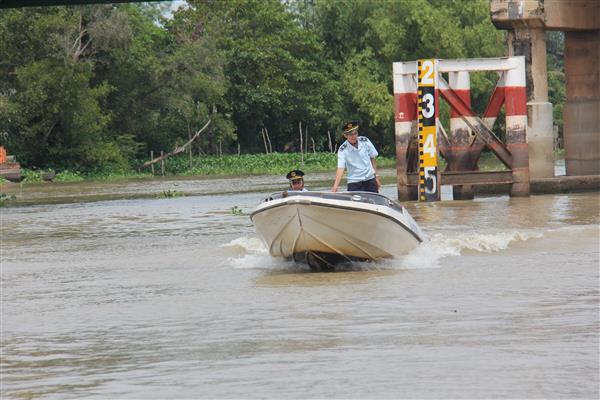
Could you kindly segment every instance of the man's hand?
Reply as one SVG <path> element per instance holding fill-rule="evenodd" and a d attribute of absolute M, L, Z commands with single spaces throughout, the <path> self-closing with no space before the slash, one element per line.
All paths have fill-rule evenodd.
<path fill-rule="evenodd" d="M 379 176 L 376 175 L 375 177 L 376 181 L 377 188 L 378 192 L 380 190 L 382 185 L 381 184 Z"/>
<path fill-rule="evenodd" d="M 334 184 L 331 190 L 332 192 L 336 192 L 338 191 L 338 187 L 342 179 L 345 169 L 343 168 L 337 168 L 336 171 L 336 175 L 335 179 Z"/>

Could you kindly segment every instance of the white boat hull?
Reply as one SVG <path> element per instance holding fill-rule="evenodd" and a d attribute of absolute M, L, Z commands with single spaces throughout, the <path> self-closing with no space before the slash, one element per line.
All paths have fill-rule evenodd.
<path fill-rule="evenodd" d="M 397 257 L 415 248 L 423 239 L 423 234 L 415 222 L 405 209 L 395 204 L 384 196 L 359 192 L 334 194 L 314 192 L 295 194 L 264 202 L 252 213 L 251 217 L 257 232 L 268 248 L 271 256 L 305 260 L 311 265 L 311 258 L 322 261 L 326 264 L 342 261 L 361 260 L 374 260 Z"/>

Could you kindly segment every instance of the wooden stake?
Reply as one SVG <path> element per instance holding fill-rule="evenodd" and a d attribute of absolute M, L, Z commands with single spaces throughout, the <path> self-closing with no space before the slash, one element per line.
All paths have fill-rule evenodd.
<path fill-rule="evenodd" d="M 189 149 L 189 169 L 191 170 L 193 166 L 192 147 L 190 144 Z M 191 140 L 191 130 L 188 124 L 188 140 Z"/>
<path fill-rule="evenodd" d="M 305 153 L 308 153 L 308 124 L 307 127 L 305 129 Z"/>
<path fill-rule="evenodd" d="M 301 165 L 303 168 L 304 164 L 304 156 L 303 147 L 304 149 L 303 142 L 303 136 L 302 131 L 301 122 L 299 122 L 299 127 L 300 141 L 301 159 Z"/>
<path fill-rule="evenodd" d="M 261 132 L 265 149 L 265 153 L 268 154 L 269 154 L 267 144 L 266 137 L 265 133 L 264 128 L 261 128 Z"/>
<path fill-rule="evenodd" d="M 265 132 L 269 147 L 269 153 L 270 153 L 274 152 L 272 151 L 272 147 L 270 139 L 267 128 L 266 127 L 264 128 Z"/>

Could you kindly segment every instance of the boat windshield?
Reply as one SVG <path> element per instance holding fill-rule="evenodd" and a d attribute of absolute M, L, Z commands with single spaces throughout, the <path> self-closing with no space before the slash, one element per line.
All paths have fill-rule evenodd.
<path fill-rule="evenodd" d="M 264 201 L 269 201 L 294 196 L 309 197 L 318 198 L 359 202 L 385 206 L 392 208 L 400 212 L 403 212 L 403 207 L 397 203 L 383 195 L 370 192 L 361 192 L 357 191 L 353 192 L 325 192 L 307 191 L 303 192 L 299 191 L 285 191 L 283 192 L 279 192 L 273 193 L 267 197 Z"/>

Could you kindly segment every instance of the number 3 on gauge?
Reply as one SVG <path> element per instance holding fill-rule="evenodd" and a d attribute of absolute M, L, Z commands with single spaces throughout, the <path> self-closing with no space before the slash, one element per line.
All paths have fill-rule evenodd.
<path fill-rule="evenodd" d="M 434 114 L 435 109 L 434 104 L 434 98 L 432 94 L 430 93 L 426 93 L 423 97 L 424 108 L 423 109 L 423 116 L 426 118 L 431 118 Z"/>

